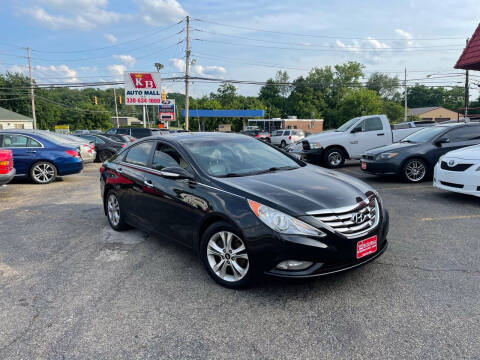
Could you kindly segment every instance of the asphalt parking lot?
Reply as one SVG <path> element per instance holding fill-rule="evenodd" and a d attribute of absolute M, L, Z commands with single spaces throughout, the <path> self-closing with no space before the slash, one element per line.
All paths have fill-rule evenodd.
<path fill-rule="evenodd" d="M 389 359 L 398 358 L 421 359 L 480 359 L 480 199 L 433 189 L 430 182 L 414 185 L 362 174 L 357 164 L 350 164 L 342 171 L 366 181 L 379 190 L 390 213 L 389 250 L 377 261 L 350 272 L 312 280 L 292 281 L 266 279 L 250 289 L 239 291 L 228 290 L 217 285 L 210 279 L 194 254 L 178 245 L 135 230 L 119 233 L 110 229 L 102 210 L 98 178 L 99 165 L 89 164 L 82 173 L 45 186 L 18 181 L 0 189 L 0 359 L 150 359 L 238 359 Z"/>

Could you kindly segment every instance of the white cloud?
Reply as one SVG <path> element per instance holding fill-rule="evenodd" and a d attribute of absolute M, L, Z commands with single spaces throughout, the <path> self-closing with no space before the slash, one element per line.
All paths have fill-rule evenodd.
<path fill-rule="evenodd" d="M 135 65 L 136 61 L 136 59 L 131 55 L 113 55 L 113 57 L 121 62 L 125 65 L 129 67 L 133 67 Z"/>
<path fill-rule="evenodd" d="M 170 63 L 178 70 L 181 72 L 184 72 L 185 70 L 185 61 L 182 59 L 176 58 L 172 58 L 171 60 L 170 58 Z"/>
<path fill-rule="evenodd" d="M 52 65 L 48 66 L 36 65 L 34 68 L 34 77 L 39 77 L 42 79 L 36 81 L 41 82 L 78 82 L 78 77 L 77 79 L 78 74 L 76 70 L 70 68 L 66 65 Z"/>
<path fill-rule="evenodd" d="M 115 64 L 107 66 L 107 70 L 111 73 L 114 78 L 115 81 L 119 81 L 123 80 L 124 72 L 127 70 L 125 65 L 119 64 Z"/>
<path fill-rule="evenodd" d="M 206 76 L 223 75 L 228 71 L 222 66 L 213 65 L 211 66 L 204 66 L 199 64 L 191 65 L 191 71 L 193 75 Z M 178 71 L 183 72 L 185 71 L 185 60 L 178 58 L 171 58 L 170 62 Z"/>
<path fill-rule="evenodd" d="M 366 42 L 371 45 L 375 48 L 378 49 L 382 49 L 389 48 L 390 46 L 375 39 L 371 37 L 367 37 L 367 38 Z"/>
<path fill-rule="evenodd" d="M 401 29 L 395 29 L 395 32 L 403 38 L 408 39 L 406 40 L 411 40 L 413 38 L 412 34 L 408 32 Z"/>
<path fill-rule="evenodd" d="M 116 44 L 118 41 L 117 37 L 112 34 L 106 33 L 105 32 L 104 37 L 108 42 L 112 44 Z"/>
<path fill-rule="evenodd" d="M 19 65 L 15 64 L 8 68 L 8 71 L 12 73 L 26 73 L 28 69 L 29 68 L 25 65 Z"/>
<path fill-rule="evenodd" d="M 179 21 L 188 14 L 183 8 L 177 0 L 136 0 L 140 8 L 140 13 L 143 19 L 148 25 L 155 26 L 159 26 L 167 24 L 173 21 Z"/>

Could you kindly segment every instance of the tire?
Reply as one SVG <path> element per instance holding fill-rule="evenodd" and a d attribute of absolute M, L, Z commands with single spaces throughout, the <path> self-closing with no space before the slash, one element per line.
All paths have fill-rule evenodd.
<path fill-rule="evenodd" d="M 425 161 L 421 159 L 417 158 L 411 158 L 406 161 L 402 168 L 402 176 L 404 181 L 412 183 L 418 183 L 423 181 L 426 179 L 428 172 L 428 167 Z"/>
<path fill-rule="evenodd" d="M 100 150 L 98 157 L 99 161 L 103 163 L 104 162 L 110 158 L 114 153 L 108 150 L 102 150 L 101 152 Z"/>
<path fill-rule="evenodd" d="M 29 174 L 32 181 L 38 184 L 48 184 L 52 182 L 56 179 L 58 173 L 56 167 L 53 163 L 46 161 L 40 161 L 33 164 L 30 170 Z"/>
<path fill-rule="evenodd" d="M 235 228 L 226 222 L 221 221 L 211 225 L 202 236 L 200 246 L 200 257 L 209 275 L 219 284 L 225 287 L 232 288 L 243 288 L 249 286 L 252 281 L 252 269 L 251 258 L 248 254 L 248 250 L 243 239 Z"/>
<path fill-rule="evenodd" d="M 110 225 L 112 229 L 116 231 L 120 231 L 128 229 L 129 227 L 124 220 L 123 212 L 121 208 L 116 191 L 110 190 L 107 194 L 104 205 L 106 209 L 107 218 Z"/>
<path fill-rule="evenodd" d="M 280 146 L 282 149 L 286 147 L 286 141 L 284 140 L 282 140 Z"/>
<path fill-rule="evenodd" d="M 343 166 L 346 158 L 345 153 L 342 149 L 335 147 L 326 150 L 323 155 L 323 162 L 326 167 L 331 168 L 339 168 Z"/>

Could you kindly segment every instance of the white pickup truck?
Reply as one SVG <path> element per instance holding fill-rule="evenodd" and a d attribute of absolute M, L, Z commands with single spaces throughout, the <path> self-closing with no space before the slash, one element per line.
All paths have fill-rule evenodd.
<path fill-rule="evenodd" d="M 408 135 L 421 129 L 421 127 L 392 130 L 388 119 L 386 115 L 370 115 L 351 119 L 335 130 L 331 131 L 327 131 L 309 136 L 295 146 L 290 146 L 289 151 L 301 154 L 306 161 L 327 166 L 331 168 L 337 168 L 343 166 L 345 159 L 360 159 L 362 154 L 371 149 L 384 146 L 389 145 L 402 139 Z"/>

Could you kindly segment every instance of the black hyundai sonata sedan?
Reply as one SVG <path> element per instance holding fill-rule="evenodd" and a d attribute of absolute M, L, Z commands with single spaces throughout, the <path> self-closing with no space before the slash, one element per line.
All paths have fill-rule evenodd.
<path fill-rule="evenodd" d="M 180 133 L 165 137 L 145 138 L 125 148 L 103 164 L 101 171 L 101 187 L 105 213 L 112 228 L 120 231 L 131 226 L 175 240 L 197 251 L 210 276 L 221 285 L 234 288 L 245 286 L 260 274 L 288 277 L 308 277 L 334 273 L 362 265 L 381 255 L 387 247 L 388 217 L 378 193 L 363 182 L 343 174 L 305 163 L 265 143 L 244 135 L 215 133 Z"/>

